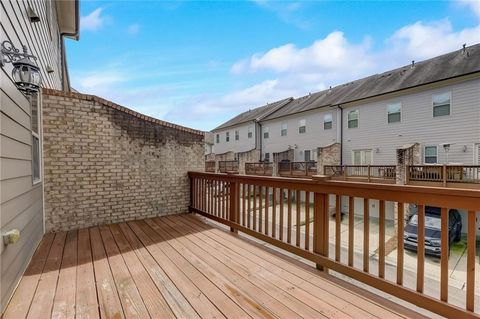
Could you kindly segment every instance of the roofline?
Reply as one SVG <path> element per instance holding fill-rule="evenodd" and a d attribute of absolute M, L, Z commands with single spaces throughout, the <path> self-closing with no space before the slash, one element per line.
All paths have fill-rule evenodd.
<path fill-rule="evenodd" d="M 86 94 L 75 92 L 68 92 L 47 88 L 42 88 L 42 94 L 54 96 L 74 98 L 81 100 L 88 101 L 94 101 L 98 103 L 111 108 L 119 111 L 133 116 L 145 121 L 160 125 L 166 127 L 193 134 L 202 136 L 204 138 L 204 131 L 194 129 L 176 124 L 157 119 L 140 113 L 110 101 L 94 95 Z"/>
<path fill-rule="evenodd" d="M 362 98 L 345 102 L 333 104 L 323 105 L 319 106 L 309 109 L 296 112 L 283 115 L 269 119 L 263 120 L 265 122 L 282 118 L 315 110 L 328 107 L 338 107 L 347 104 L 370 99 L 382 96 L 413 89 L 415 88 L 433 84 L 454 79 L 465 77 L 475 74 L 480 74 L 480 70 L 477 71 L 466 73 L 460 75 L 429 82 L 424 83 L 408 87 L 393 91 L 383 93 Z M 476 78 L 470 78 L 465 81 L 471 80 Z"/>
<path fill-rule="evenodd" d="M 74 23 L 74 31 L 72 32 L 60 32 L 61 37 L 68 37 L 77 40 L 79 40 L 80 23 L 80 8 L 79 0 L 74 0 L 72 1 L 57 1 L 56 3 L 61 6 L 62 5 L 68 5 L 69 2 L 74 2 L 73 5 L 73 11 L 74 9 L 73 15 L 75 20 Z"/>
<path fill-rule="evenodd" d="M 222 130 L 230 128 L 241 125 L 247 123 L 251 122 L 255 123 L 258 122 L 254 119 L 250 120 L 249 120 L 237 123 L 220 128 L 218 128 L 218 127 L 211 130 L 210 132 L 215 133 Z"/>

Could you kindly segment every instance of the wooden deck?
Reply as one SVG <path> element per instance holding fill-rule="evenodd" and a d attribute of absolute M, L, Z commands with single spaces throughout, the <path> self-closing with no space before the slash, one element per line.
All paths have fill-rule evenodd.
<path fill-rule="evenodd" d="M 301 265 L 298 261 L 253 244 L 239 236 L 205 223 L 198 217 L 191 215 L 173 216 L 45 235 L 4 314 L 4 318 L 178 318 L 395 318 L 421 317 L 415 313 L 378 297 L 374 298 L 368 293 L 358 288 L 350 289 L 348 284 L 341 284 L 338 279 Z"/>

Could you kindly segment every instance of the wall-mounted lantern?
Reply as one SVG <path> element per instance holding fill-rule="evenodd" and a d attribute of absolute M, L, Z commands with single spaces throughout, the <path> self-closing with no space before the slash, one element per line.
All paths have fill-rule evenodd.
<path fill-rule="evenodd" d="M 40 18 L 37 13 L 33 10 L 33 8 L 29 5 L 27 10 L 27 14 L 29 18 L 30 22 L 34 23 L 39 22 L 40 22 Z"/>
<path fill-rule="evenodd" d="M 33 55 L 29 54 L 26 46 L 23 46 L 23 53 L 21 53 L 19 49 L 15 48 L 13 44 L 9 41 L 5 41 L 1 43 L 0 60 L 0 64 L 2 67 L 7 63 L 12 63 L 13 66 L 12 75 L 13 80 L 19 90 L 26 95 L 29 95 L 38 91 L 41 84 L 41 77 L 40 70 L 35 61 L 38 59 Z"/>

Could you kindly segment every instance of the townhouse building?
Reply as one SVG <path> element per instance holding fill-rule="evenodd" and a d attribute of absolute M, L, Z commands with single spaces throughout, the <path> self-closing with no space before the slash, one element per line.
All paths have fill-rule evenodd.
<path fill-rule="evenodd" d="M 405 145 L 420 144 L 420 163 L 431 164 L 457 163 L 462 164 L 480 164 L 480 43 L 421 62 L 413 62 L 409 65 L 340 85 L 279 104 L 273 111 L 265 106 L 254 110 L 264 115 L 255 120 L 255 135 L 261 129 L 260 141 L 255 144 L 246 139 L 235 139 L 236 131 L 243 135 L 250 124 L 240 123 L 244 126 L 229 126 L 238 116 L 215 129 L 216 136 L 213 152 L 240 152 L 254 147 L 260 151 L 262 160 L 272 161 L 275 154 L 288 151 L 292 154 L 290 161 L 315 161 L 318 149 L 336 143 L 340 143 L 339 165 L 395 165 L 397 160 L 397 150 Z M 218 129 L 228 127 L 230 132 Z"/>

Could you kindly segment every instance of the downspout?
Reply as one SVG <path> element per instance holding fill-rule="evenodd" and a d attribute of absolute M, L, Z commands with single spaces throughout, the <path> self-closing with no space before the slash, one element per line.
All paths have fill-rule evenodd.
<path fill-rule="evenodd" d="M 255 136 L 256 138 L 256 147 L 257 145 L 257 140 L 259 143 L 260 156 L 259 161 L 262 161 L 262 153 L 263 155 L 262 148 L 263 148 L 262 141 L 262 126 L 260 122 L 256 122 L 254 123 L 258 124 L 258 128 L 260 132 L 260 134 Z M 255 127 L 257 131 L 257 124 Z M 258 141 L 257 139 L 258 137 Z"/>

